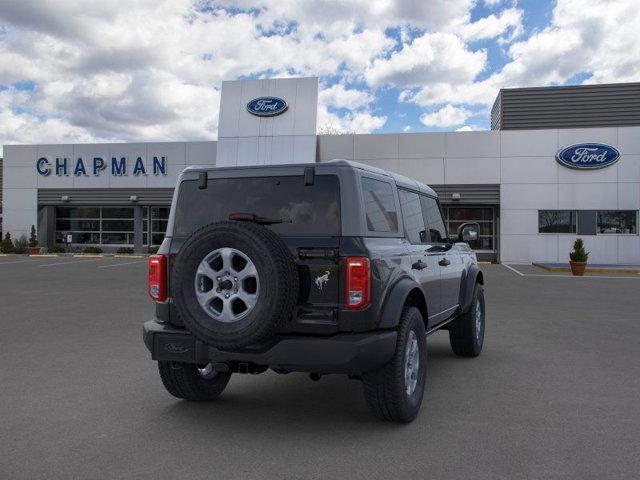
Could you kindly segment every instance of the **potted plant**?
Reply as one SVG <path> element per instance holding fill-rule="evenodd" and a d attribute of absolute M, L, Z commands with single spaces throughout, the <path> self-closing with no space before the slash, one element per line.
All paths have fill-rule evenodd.
<path fill-rule="evenodd" d="M 19 254 L 26 254 L 28 250 L 28 241 L 25 235 L 21 235 L 18 239 L 15 240 L 14 245 L 14 253 Z"/>
<path fill-rule="evenodd" d="M 31 255 L 36 255 L 40 253 L 40 248 L 36 245 L 38 245 L 38 243 L 35 226 L 33 225 L 32 224 L 31 229 L 29 241 L 29 246 L 28 253 Z"/>
<path fill-rule="evenodd" d="M 0 252 L 5 254 L 14 253 L 14 245 L 9 232 L 7 232 L 5 236 L 0 245 Z"/>
<path fill-rule="evenodd" d="M 586 268 L 589 252 L 586 252 L 584 248 L 584 244 L 582 239 L 579 238 L 574 241 L 573 250 L 570 254 L 570 265 L 573 276 L 583 276 Z"/>

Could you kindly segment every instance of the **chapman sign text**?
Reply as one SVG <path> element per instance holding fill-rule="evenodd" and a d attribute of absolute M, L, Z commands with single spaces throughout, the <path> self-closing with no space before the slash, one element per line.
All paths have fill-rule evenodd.
<path fill-rule="evenodd" d="M 100 157 L 94 157 L 91 159 L 84 159 L 80 157 L 73 161 L 65 157 L 61 158 L 49 159 L 45 157 L 38 158 L 36 162 L 37 173 L 43 176 L 47 176 L 54 172 L 58 176 L 68 175 L 81 176 L 87 176 L 91 175 L 98 176 L 104 171 L 108 172 L 113 176 L 125 176 L 130 173 L 135 176 L 152 174 L 155 175 L 167 175 L 166 156 L 158 157 L 154 156 L 150 165 L 145 165 L 144 158 L 139 156 L 134 160 L 129 161 L 128 157 L 113 157 L 108 161 Z"/>

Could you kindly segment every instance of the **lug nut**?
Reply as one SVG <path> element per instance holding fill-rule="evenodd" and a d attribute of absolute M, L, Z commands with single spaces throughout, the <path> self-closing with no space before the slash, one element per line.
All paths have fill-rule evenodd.
<path fill-rule="evenodd" d="M 219 281 L 221 280 L 221 277 L 218 276 L 217 278 L 216 276 L 216 280 Z"/>
<path fill-rule="evenodd" d="M 225 294 L 225 298 L 228 299 L 230 295 L 229 294 Z"/>

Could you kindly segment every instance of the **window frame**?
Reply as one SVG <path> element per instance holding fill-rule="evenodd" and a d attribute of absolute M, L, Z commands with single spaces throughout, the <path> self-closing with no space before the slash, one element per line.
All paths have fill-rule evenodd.
<path fill-rule="evenodd" d="M 433 242 L 429 241 L 428 244 L 443 245 L 450 245 L 455 242 L 452 241 L 448 231 L 448 227 L 447 222 L 443 213 L 442 207 L 438 197 L 426 194 L 427 193 L 420 192 L 419 195 L 420 196 L 435 200 L 437 206 L 439 211 L 441 220 L 443 224 L 445 236 L 445 240 L 442 242 Z M 428 230 L 428 225 L 425 219 L 425 226 Z M 421 203 L 421 209 L 422 207 L 422 201 Z M 423 211 L 423 217 L 424 215 L 424 209 Z"/>
<path fill-rule="evenodd" d="M 537 217 L 537 235 L 578 235 L 579 228 L 578 225 L 578 210 L 574 209 L 545 209 L 536 209 Z M 544 211 L 570 212 L 574 215 L 575 221 L 574 220 L 575 231 L 571 232 L 540 232 L 540 212 Z"/>
<path fill-rule="evenodd" d="M 400 192 L 404 192 L 413 194 L 417 195 L 420 212 L 424 229 L 426 234 L 427 228 L 424 216 L 424 213 L 422 209 L 422 204 L 420 196 L 424 194 L 404 187 L 397 187 L 398 195 L 398 199 L 400 200 Z M 402 219 L 402 227 L 404 235 L 403 236 L 410 244 L 415 245 L 423 245 L 427 243 L 423 241 L 416 243 L 411 241 L 407 234 L 407 229 L 406 229 L 404 212 L 402 209 L 402 201 L 400 201 L 400 210 L 401 215 Z"/>
<path fill-rule="evenodd" d="M 595 209 L 595 234 L 590 234 L 580 233 L 579 219 L 580 217 L 579 212 L 587 210 L 591 211 L 591 209 L 538 209 L 538 235 L 562 235 L 585 236 L 593 237 L 594 236 L 612 236 L 616 235 L 621 236 L 640 236 L 640 227 L 639 229 L 640 217 L 639 210 L 635 209 L 621 209 Z M 614 212 L 634 212 L 636 220 L 636 233 L 600 233 L 598 230 L 599 222 L 598 218 L 600 213 L 605 211 Z M 539 216 L 541 211 L 564 211 L 573 212 L 575 219 L 575 232 L 540 232 L 540 225 Z"/>
<path fill-rule="evenodd" d="M 636 236 L 640 235 L 640 229 L 638 228 L 639 216 L 639 211 L 636 209 L 601 209 L 596 211 L 596 232 L 595 236 L 610 236 L 614 235 L 625 236 Z M 635 223 L 636 233 L 603 233 L 599 232 L 599 220 L 600 212 L 631 212 L 635 213 Z"/>
<path fill-rule="evenodd" d="M 401 224 L 400 218 L 402 214 L 400 204 L 398 192 L 398 187 L 393 179 L 383 175 L 378 175 L 369 171 L 360 173 L 357 178 L 357 187 L 358 189 L 363 227 L 367 237 L 376 238 L 405 238 L 404 227 L 404 223 Z M 397 218 L 397 231 L 387 232 L 381 232 L 369 230 L 366 215 L 366 210 L 364 200 L 364 192 L 363 179 L 368 179 L 382 182 L 388 184 L 391 190 L 394 200 L 395 210 Z"/>

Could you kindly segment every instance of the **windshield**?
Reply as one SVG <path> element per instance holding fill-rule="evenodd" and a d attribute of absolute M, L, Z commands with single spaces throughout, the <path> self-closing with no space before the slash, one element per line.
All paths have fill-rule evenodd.
<path fill-rule="evenodd" d="M 275 223 L 267 227 L 280 235 L 305 236 L 340 236 L 340 228 L 339 179 L 334 175 L 316 175 L 313 185 L 304 186 L 304 176 L 265 177 L 209 179 L 207 189 L 199 189 L 196 179 L 181 182 L 175 214 L 174 236 L 187 236 L 197 229 L 214 222 L 228 219 L 231 213 L 251 213 L 257 216 L 272 219 L 281 219 L 283 223 Z"/>

